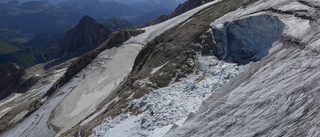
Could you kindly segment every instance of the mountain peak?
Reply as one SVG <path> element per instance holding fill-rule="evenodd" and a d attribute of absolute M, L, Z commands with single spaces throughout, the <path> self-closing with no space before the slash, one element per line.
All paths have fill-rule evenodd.
<path fill-rule="evenodd" d="M 79 23 L 79 25 L 82 24 L 93 24 L 97 23 L 94 19 L 87 15 L 86 15 L 82 17 Z"/>
<path fill-rule="evenodd" d="M 66 57 L 68 58 L 77 56 L 89 51 L 97 47 L 106 40 L 108 36 L 112 31 L 108 28 L 101 24 L 96 22 L 94 19 L 86 15 L 85 15 L 75 27 L 70 30 L 66 33 L 64 35 L 62 39 L 59 43 L 60 50 L 59 50 L 54 54 L 53 58 Z"/>

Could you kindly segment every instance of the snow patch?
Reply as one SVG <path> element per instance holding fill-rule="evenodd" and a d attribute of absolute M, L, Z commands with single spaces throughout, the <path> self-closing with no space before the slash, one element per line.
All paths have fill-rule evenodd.
<path fill-rule="evenodd" d="M 158 67 L 152 69 L 152 72 L 151 70 L 150 74 L 154 74 L 155 73 L 163 67 L 168 63 L 169 63 L 169 61 L 164 64 Z"/>

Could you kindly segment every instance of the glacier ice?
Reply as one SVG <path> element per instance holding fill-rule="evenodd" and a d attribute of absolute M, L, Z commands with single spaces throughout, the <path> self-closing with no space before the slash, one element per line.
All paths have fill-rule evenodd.
<path fill-rule="evenodd" d="M 216 43 L 217 49 L 217 56 L 224 60 L 228 62 L 234 62 L 242 65 L 248 63 L 252 61 L 257 61 L 261 59 L 266 56 L 273 43 L 279 39 L 286 25 L 275 16 L 265 15 L 259 15 L 257 16 L 252 16 L 231 22 L 227 22 L 223 24 L 218 24 L 212 28 L 213 35 Z"/>

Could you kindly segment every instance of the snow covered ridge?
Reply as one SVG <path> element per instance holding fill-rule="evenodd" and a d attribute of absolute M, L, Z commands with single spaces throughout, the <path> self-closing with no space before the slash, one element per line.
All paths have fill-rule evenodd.
<path fill-rule="evenodd" d="M 188 117 L 187 121 L 181 126 L 170 131 L 166 136 L 169 137 L 202 136 L 223 136 L 227 137 L 240 136 L 297 136 L 316 137 L 320 136 L 320 129 L 319 125 L 320 117 L 320 98 L 319 87 L 320 83 L 319 66 L 320 60 L 319 43 L 320 34 L 318 13 L 320 12 L 319 6 L 319 2 L 308 0 L 267 0 L 259 1 L 246 7 L 230 13 L 213 22 L 212 26 L 246 18 L 253 16 L 266 15 L 275 16 L 286 25 L 279 40 L 274 43 L 269 51 L 269 54 L 260 61 L 246 65 L 241 73 L 231 82 L 224 87 L 213 93 L 201 106 L 199 110 L 195 115 Z"/>
<path fill-rule="evenodd" d="M 189 113 L 197 111 L 202 101 L 206 99 L 210 94 L 236 76 L 238 72 L 238 65 L 231 63 L 227 63 L 217 60 L 217 58 L 213 56 L 205 56 L 197 55 L 197 67 L 199 72 L 190 75 L 178 82 L 173 82 L 168 87 L 161 88 L 143 96 L 139 99 L 134 100 L 130 103 L 130 107 L 138 107 L 143 113 L 136 116 L 129 114 L 122 114 L 112 119 L 106 119 L 100 126 L 96 127 L 93 131 L 92 137 L 96 136 L 113 137 L 117 136 L 126 137 L 138 137 L 142 136 L 159 137 L 164 135 L 174 124 L 181 125 L 187 117 Z"/>
<path fill-rule="evenodd" d="M 209 2 L 207 3 L 191 10 L 178 16 L 163 22 L 155 25 L 144 28 L 142 29 L 145 30 L 145 33 L 143 33 L 136 37 L 134 37 L 130 39 L 126 42 L 124 43 L 132 43 L 138 42 L 144 44 L 145 44 L 153 39 L 157 36 L 169 29 L 188 19 L 189 17 L 203 9 L 212 5 L 218 2 L 223 1 L 221 0 L 215 0 L 211 2 Z"/>

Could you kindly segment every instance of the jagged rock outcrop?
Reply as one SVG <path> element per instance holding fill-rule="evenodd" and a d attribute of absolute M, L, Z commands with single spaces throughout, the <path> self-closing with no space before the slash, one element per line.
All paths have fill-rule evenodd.
<path fill-rule="evenodd" d="M 34 77 L 32 78 L 26 78 L 22 77 L 27 73 L 24 70 L 17 65 L 13 63 L 8 63 L 6 64 L 0 64 L 0 71 L 2 75 L 0 75 L 0 100 L 1 100 L 13 93 L 23 93 L 27 91 L 33 84 L 37 82 L 38 79 Z"/>
<path fill-rule="evenodd" d="M 17 65 L 12 63 L 8 63 L 6 64 L 0 65 L 0 70 L 2 74 L 0 77 L 0 89 L 1 93 L 0 99 L 2 99 L 10 94 L 10 93 L 4 91 L 6 91 L 10 88 L 11 90 L 12 86 L 13 86 L 17 84 L 20 79 L 25 73 L 26 72 Z"/>
<path fill-rule="evenodd" d="M 88 16 L 84 16 L 80 21 L 78 25 L 77 25 L 72 29 L 67 32 L 59 42 L 58 50 L 53 55 L 52 59 L 57 58 L 71 58 L 77 56 L 79 56 L 96 48 L 106 40 L 107 40 L 112 31 L 103 25 L 99 23 L 98 24 L 95 20 Z"/>

